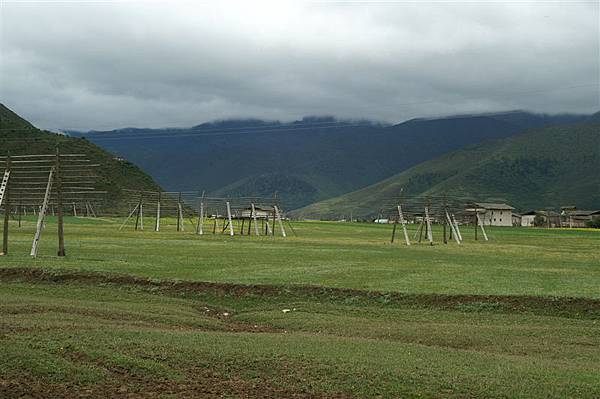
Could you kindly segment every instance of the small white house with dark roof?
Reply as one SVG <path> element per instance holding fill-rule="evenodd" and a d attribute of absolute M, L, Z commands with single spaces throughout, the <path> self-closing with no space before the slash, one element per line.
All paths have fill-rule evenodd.
<path fill-rule="evenodd" d="M 513 212 L 514 208 L 504 203 L 476 203 L 483 225 L 500 226 L 513 226 Z"/>

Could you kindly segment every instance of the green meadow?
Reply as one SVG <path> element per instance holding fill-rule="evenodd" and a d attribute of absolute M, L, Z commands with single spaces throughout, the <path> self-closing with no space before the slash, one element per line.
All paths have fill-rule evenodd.
<path fill-rule="evenodd" d="M 390 244 L 391 226 L 359 223 L 294 222 L 287 238 L 212 234 L 211 226 L 205 226 L 206 235 L 196 235 L 191 223 L 178 233 L 172 220 L 164 220 L 162 232 L 151 231 L 152 219 L 145 220 L 146 231 L 133 231 L 131 224 L 119 231 L 121 220 L 66 218 L 66 258 L 56 258 L 56 224 L 48 218 L 37 259 L 28 256 L 34 231 L 34 219 L 25 219 L 21 228 L 11 221 L 9 254 L 0 258 L 0 397 L 173 397 L 320 398 L 472 397 L 600 397 L 600 232 L 591 230 L 556 230 L 513 228 L 488 228 L 489 241 L 474 240 L 473 226 L 462 226 L 463 244 L 443 243 L 441 226 L 434 226 L 434 246 L 425 241 L 406 247 L 400 235 Z M 409 226 L 411 240 L 417 226 Z"/>

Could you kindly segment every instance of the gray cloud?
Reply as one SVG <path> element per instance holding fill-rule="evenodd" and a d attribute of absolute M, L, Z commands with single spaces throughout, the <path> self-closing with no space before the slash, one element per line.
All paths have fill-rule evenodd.
<path fill-rule="evenodd" d="M 202 4 L 181 2 L 35 3 L 1 3 L 0 99 L 6 104 L 42 128 L 104 129 L 128 126 L 188 126 L 207 120 L 232 117 L 256 117 L 287 120 L 309 114 L 322 114 L 396 122 L 412 117 L 514 109 L 526 109 L 543 112 L 593 112 L 599 109 L 600 54 L 599 7 L 597 2 L 566 3 L 534 2 L 491 4 L 431 2 L 381 3 L 297 3 L 281 2 Z"/>

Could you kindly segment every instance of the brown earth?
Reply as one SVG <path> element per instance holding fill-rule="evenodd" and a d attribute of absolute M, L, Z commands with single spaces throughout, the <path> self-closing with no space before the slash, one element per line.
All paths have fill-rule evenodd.
<path fill-rule="evenodd" d="M 159 280 L 132 276 L 123 274 L 110 274 L 87 272 L 76 272 L 23 267 L 25 268 L 0 268 L 0 281 L 12 281 L 85 284 L 110 284 L 140 288 L 147 288 L 150 292 L 204 294 L 219 296 L 278 298 L 292 299 L 296 298 L 355 305 L 368 304 L 395 307 L 417 307 L 467 311 L 491 311 L 505 313 L 528 313 L 575 318 L 600 319 L 600 300 L 587 298 L 531 296 L 418 294 L 335 288 L 315 286 L 285 285 L 252 285 L 225 283 Z"/>

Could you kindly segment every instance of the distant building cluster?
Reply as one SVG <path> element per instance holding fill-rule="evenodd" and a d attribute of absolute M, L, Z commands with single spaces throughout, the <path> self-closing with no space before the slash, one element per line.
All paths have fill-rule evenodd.
<path fill-rule="evenodd" d="M 588 224 L 595 218 L 600 217 L 600 210 L 578 210 L 574 207 L 562 207 L 560 213 L 552 210 L 532 210 L 521 214 L 514 212 L 514 207 L 504 203 L 477 203 L 482 220 L 485 225 L 496 226 L 547 227 L 566 227 L 573 228 L 588 227 Z"/>

